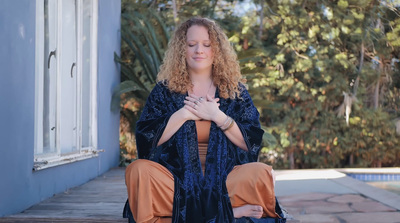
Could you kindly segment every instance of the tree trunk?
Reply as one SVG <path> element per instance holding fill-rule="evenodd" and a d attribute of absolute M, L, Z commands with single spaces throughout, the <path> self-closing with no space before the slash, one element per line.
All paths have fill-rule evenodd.
<path fill-rule="evenodd" d="M 349 161 L 349 165 L 352 167 L 354 163 L 354 158 L 353 154 L 350 154 Z"/>
<path fill-rule="evenodd" d="M 365 51 L 364 42 L 363 40 L 361 44 L 360 56 L 359 67 L 358 71 L 358 75 L 355 81 L 353 89 L 353 95 L 356 96 L 357 94 L 359 83 L 361 73 L 363 65 Z"/>
<path fill-rule="evenodd" d="M 295 169 L 294 154 L 294 148 L 293 144 L 292 135 L 291 131 L 289 131 L 289 135 L 290 147 L 289 157 L 290 165 L 290 169 Z"/>
<path fill-rule="evenodd" d="M 264 10 L 264 1 L 262 1 L 264 0 L 260 1 L 261 6 L 260 15 L 260 23 L 258 33 L 258 39 L 261 40 L 263 27 Z"/>
<path fill-rule="evenodd" d="M 209 16 L 211 18 L 215 17 L 214 16 L 216 5 L 217 7 L 218 0 L 214 0 L 213 4 L 212 4 Z"/>
<path fill-rule="evenodd" d="M 178 15 L 177 17 L 178 14 L 177 11 L 176 0 L 172 0 L 173 11 L 174 21 L 175 25 L 177 25 L 178 19 L 177 20 Z"/>
<path fill-rule="evenodd" d="M 378 109 L 379 105 L 379 91 L 380 79 L 380 77 L 377 81 L 374 94 L 374 109 Z"/>
<path fill-rule="evenodd" d="M 294 153 L 293 148 L 292 148 L 289 153 L 290 168 L 291 169 L 295 169 L 294 158 Z"/>

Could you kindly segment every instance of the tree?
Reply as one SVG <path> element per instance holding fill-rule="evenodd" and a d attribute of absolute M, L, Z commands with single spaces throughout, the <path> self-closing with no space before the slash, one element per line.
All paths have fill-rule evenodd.
<path fill-rule="evenodd" d="M 295 168 L 326 167 L 340 167 L 348 165 L 377 166 L 399 164 L 399 143 L 392 120 L 399 115 L 398 111 L 393 112 L 392 95 L 400 89 L 392 81 L 397 71 L 398 64 L 390 63 L 397 60 L 398 54 L 395 44 L 398 38 L 396 27 L 398 23 L 397 10 L 389 4 L 371 0 L 357 1 L 346 0 L 332 1 L 286 1 L 265 1 L 270 12 L 266 14 L 265 32 L 263 43 L 265 50 L 261 59 L 253 63 L 253 69 L 249 69 L 250 87 L 257 98 L 271 102 L 262 108 L 263 122 L 272 129 L 278 139 L 280 147 L 284 150 L 283 160 L 290 160 L 286 167 Z M 347 107 L 348 122 L 336 116 L 343 114 Z M 264 151 L 270 151 L 278 148 L 269 148 Z"/>

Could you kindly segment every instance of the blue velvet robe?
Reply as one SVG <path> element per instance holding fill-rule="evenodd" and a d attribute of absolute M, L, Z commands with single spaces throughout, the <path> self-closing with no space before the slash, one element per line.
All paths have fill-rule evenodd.
<path fill-rule="evenodd" d="M 159 140 L 172 114 L 184 106 L 185 94 L 174 93 L 161 83 L 158 83 L 151 92 L 137 125 L 136 139 L 139 158 L 148 159 L 159 163 L 167 168 L 174 175 L 175 189 L 172 222 L 188 222 L 193 223 L 216 222 L 220 223 L 227 222 L 234 222 L 232 209 L 226 186 L 227 176 L 234 166 L 250 162 L 256 162 L 260 148 L 263 133 L 259 121 L 259 114 L 245 88 L 242 84 L 240 97 L 233 100 L 220 98 L 220 110 L 234 119 L 243 135 L 246 144 L 249 149 L 245 151 L 234 145 L 216 125 L 212 121 L 206 160 L 206 167 L 204 177 L 202 171 L 198 151 L 198 145 L 195 121 L 187 121 L 181 127 L 170 139 L 161 145 L 157 146 Z M 218 88 L 215 97 L 219 97 Z"/>

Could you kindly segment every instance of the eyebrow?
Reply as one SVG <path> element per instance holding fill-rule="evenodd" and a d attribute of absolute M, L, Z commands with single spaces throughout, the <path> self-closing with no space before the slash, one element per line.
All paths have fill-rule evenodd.
<path fill-rule="evenodd" d="M 199 40 L 201 41 L 195 40 L 187 40 L 187 42 L 192 42 L 190 41 L 197 42 L 202 42 L 200 41 L 207 42 L 211 42 L 211 40 L 207 39 L 209 40 Z"/>

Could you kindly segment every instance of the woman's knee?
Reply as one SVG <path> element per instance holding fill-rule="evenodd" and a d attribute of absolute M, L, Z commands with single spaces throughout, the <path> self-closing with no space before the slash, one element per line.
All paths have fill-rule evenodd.
<path fill-rule="evenodd" d="M 142 159 L 138 159 L 130 164 L 126 169 L 125 176 L 126 182 L 131 181 L 137 182 L 139 179 L 143 180 L 147 180 L 151 178 L 155 178 L 166 177 L 170 179 L 173 181 L 173 176 L 169 170 L 160 164 L 156 162 L 148 160 Z"/>
<path fill-rule="evenodd" d="M 262 163 L 259 163 L 259 167 L 261 174 L 265 174 L 271 177 L 272 179 L 273 184 L 275 187 L 275 174 L 273 169 L 272 166 Z"/>
<path fill-rule="evenodd" d="M 251 162 L 253 163 L 248 163 L 240 166 L 238 171 L 243 172 L 239 175 L 243 176 L 243 180 L 246 181 L 250 180 L 251 181 L 255 183 L 256 182 L 265 184 L 265 180 L 270 179 L 272 180 L 272 184 L 275 185 L 275 178 L 272 167 L 271 166 L 264 163 L 256 162 Z"/>
<path fill-rule="evenodd" d="M 142 173 L 148 170 L 152 164 L 152 161 L 147 160 L 143 159 L 140 159 L 136 160 L 127 166 L 125 173 L 125 178 L 127 182 L 128 177 L 129 179 L 137 177 Z"/>
<path fill-rule="evenodd" d="M 271 166 L 264 163 L 258 162 L 251 162 L 253 163 L 249 163 L 242 165 L 243 167 L 243 171 L 250 172 L 253 174 L 251 175 L 258 175 L 265 176 L 265 174 L 273 176 L 272 175 L 273 170 Z"/>
<path fill-rule="evenodd" d="M 153 161 L 148 160 L 144 159 L 138 159 L 134 161 L 126 168 L 129 169 L 127 168 L 138 169 L 142 169 L 147 167 L 148 166 L 152 165 Z"/>

